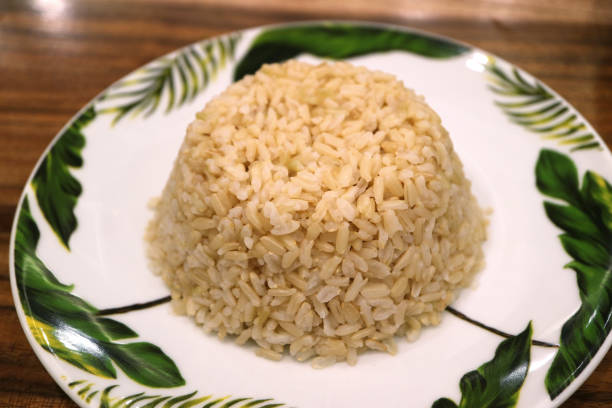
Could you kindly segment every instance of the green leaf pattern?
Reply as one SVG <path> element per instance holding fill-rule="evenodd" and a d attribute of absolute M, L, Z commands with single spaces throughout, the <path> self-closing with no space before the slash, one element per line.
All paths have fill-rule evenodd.
<path fill-rule="evenodd" d="M 284 403 L 277 402 L 270 398 L 258 399 L 246 397 L 242 397 L 236 398 L 231 396 L 217 397 L 210 395 L 203 395 L 197 391 L 193 391 L 188 393 L 174 396 L 170 395 L 152 394 L 141 392 L 125 396 L 115 396 L 111 395 L 119 388 L 118 384 L 108 386 L 101 391 L 94 389 L 95 384 L 84 380 L 69 382 L 68 387 L 76 391 L 78 396 L 89 404 L 93 402 L 94 397 L 99 396 L 99 408 L 126 408 L 130 407 L 155 408 L 189 408 L 198 406 L 204 408 L 272 408 L 287 407 Z"/>
<path fill-rule="evenodd" d="M 578 182 L 578 172 L 574 163 L 568 156 L 551 150 L 541 150 L 536 167 L 536 185 L 542 194 L 566 202 L 565 206 L 548 201 L 544 203 L 546 214 L 551 221 L 564 232 L 560 237 L 563 248 L 574 259 L 565 266 L 573 270 L 576 274 L 581 305 L 574 315 L 563 325 L 560 340 L 560 347 L 546 375 L 545 386 L 552 400 L 559 395 L 584 369 L 599 349 L 610 332 L 612 313 L 612 250 L 611 246 L 612 232 L 610 222 L 612 215 L 612 186 L 598 174 L 588 171 L 584 174 L 581 188 Z"/>
<path fill-rule="evenodd" d="M 502 341 L 496 350 L 493 359 L 485 363 L 478 368 L 465 374 L 460 381 L 461 398 L 459 405 L 447 398 L 442 398 L 434 402 L 431 408 L 508 408 L 515 407 L 518 401 L 519 393 L 527 374 L 530 362 L 530 353 L 532 333 L 531 322 L 520 334 Z"/>
<path fill-rule="evenodd" d="M 156 112 L 165 97 L 165 113 L 192 100 L 205 89 L 210 82 L 234 55 L 237 43 L 240 37 L 238 33 L 190 45 L 169 56 L 160 58 L 147 65 L 111 87 L 98 101 L 100 106 L 98 113 L 114 115 L 113 124 L 130 114 L 135 117 L 141 114 L 147 117 Z"/>
<path fill-rule="evenodd" d="M 234 74 L 234 80 L 238 80 L 246 75 L 255 73 L 263 64 L 281 62 L 295 57 L 303 53 L 307 53 L 320 57 L 338 60 L 377 52 L 404 51 L 430 58 L 448 58 L 460 55 L 469 49 L 464 46 L 444 39 L 387 27 L 359 25 L 347 23 L 316 23 L 318 24 L 297 25 L 268 29 L 259 34 L 251 45 L 249 50 L 236 66 Z"/>
<path fill-rule="evenodd" d="M 71 293 L 72 286 L 61 284 L 38 257 L 36 251 L 40 233 L 30 212 L 27 196 L 23 201 L 19 214 L 14 252 L 16 281 L 20 298 L 29 327 L 36 341 L 46 350 L 69 363 L 94 375 L 109 378 L 116 378 L 117 374 L 113 362 L 129 377 L 138 383 L 152 387 L 173 387 L 183 385 L 185 382 L 173 361 L 158 347 L 147 342 L 124 343 L 116 343 L 116 341 L 137 337 L 136 333 L 121 322 L 97 315 L 98 309 Z"/>
<path fill-rule="evenodd" d="M 489 57 L 489 62 L 485 65 L 491 85 L 490 89 L 500 97 L 496 103 L 513 122 L 532 132 L 537 133 L 548 139 L 558 140 L 558 144 L 571 146 L 571 151 L 590 149 L 601 149 L 600 144 L 593 134 L 589 132 L 586 125 L 580 118 L 577 112 L 560 98 L 552 94 L 538 81 L 534 79 L 530 81 L 525 78 L 516 67 L 512 67 L 510 74 L 503 70 L 495 61 L 494 57 Z"/>
<path fill-rule="evenodd" d="M 38 205 L 50 226 L 65 247 L 69 249 L 69 240 L 77 225 L 77 220 L 74 214 L 74 209 L 82 190 L 81 183 L 71 174 L 71 169 L 82 167 L 83 163 L 81 152 L 85 144 L 85 138 L 81 130 L 97 116 L 94 108 L 90 104 L 72 123 L 67 129 L 62 132 L 58 139 L 52 146 L 33 176 L 31 183 L 36 195 Z"/>

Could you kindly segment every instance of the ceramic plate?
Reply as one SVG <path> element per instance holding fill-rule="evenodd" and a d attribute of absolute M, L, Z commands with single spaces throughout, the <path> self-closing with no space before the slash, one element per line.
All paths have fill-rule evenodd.
<path fill-rule="evenodd" d="M 31 345 L 51 376 L 82 407 L 366 407 L 550 407 L 559 405 L 585 380 L 609 348 L 612 301 L 610 242 L 612 230 L 612 160 L 601 139 L 581 115 L 561 97 L 532 76 L 487 52 L 436 36 L 393 26 L 357 23 L 315 22 L 258 28 L 195 43 L 156 60 L 116 83 L 82 109 L 58 134 L 36 166 L 21 198 L 11 236 L 11 283 L 19 317 Z M 487 264 L 474 286 L 463 291 L 438 327 L 425 329 L 416 343 L 400 341 L 397 356 L 366 352 L 354 368 L 342 363 L 319 371 L 288 358 L 275 362 L 256 357 L 252 349 L 206 334 L 189 319 L 174 315 L 168 302 L 168 288 L 148 270 L 143 247 L 143 234 L 150 215 L 146 203 L 162 191 L 188 124 L 209 99 L 265 63 L 295 58 L 312 62 L 339 59 L 394 74 L 425 97 L 441 117 L 452 138 L 481 205 L 493 209 L 485 251 Z"/>

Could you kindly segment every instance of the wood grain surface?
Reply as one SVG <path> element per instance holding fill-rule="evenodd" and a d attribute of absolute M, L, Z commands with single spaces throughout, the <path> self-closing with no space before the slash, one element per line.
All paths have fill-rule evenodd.
<path fill-rule="evenodd" d="M 9 282 L 9 236 L 15 208 L 24 185 L 33 167 L 54 135 L 83 105 L 114 81 L 152 59 L 191 42 L 234 30 L 272 23 L 325 18 L 382 21 L 423 29 L 464 41 L 501 56 L 532 73 L 559 92 L 585 116 L 610 146 L 612 141 L 612 1 L 578 0 L 537 1 L 527 0 L 440 1 L 384 0 L 331 1 L 327 0 L 296 1 L 286 0 L 144 0 L 122 1 L 82 0 L 0 0 L 0 407 L 71 407 L 75 406 L 44 370 L 26 340 L 15 313 Z M 590 378 L 562 407 L 567 408 L 600 408 L 612 406 L 612 355 L 608 355 Z"/>

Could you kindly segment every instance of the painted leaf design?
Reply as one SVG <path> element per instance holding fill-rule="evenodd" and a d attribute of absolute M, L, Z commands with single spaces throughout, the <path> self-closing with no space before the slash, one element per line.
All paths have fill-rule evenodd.
<path fill-rule="evenodd" d="M 612 206 L 612 194 L 609 183 L 600 176 L 592 172 L 586 172 L 583 182 L 582 194 L 587 204 L 601 221 L 607 232 L 612 234 L 612 214 L 610 210 Z"/>
<path fill-rule="evenodd" d="M 258 35 L 247 53 L 238 64 L 234 73 L 234 80 L 238 80 L 246 75 L 255 73 L 264 63 L 281 62 L 295 57 L 304 52 L 321 57 L 335 59 L 341 59 L 363 55 L 376 52 L 397 51 L 405 51 L 431 58 L 450 58 L 466 52 L 468 48 L 457 43 L 423 34 L 394 29 L 388 27 L 356 25 L 348 23 L 317 23 L 319 24 L 299 25 L 268 29 Z"/>
<path fill-rule="evenodd" d="M 136 116 L 142 114 L 146 117 L 156 112 L 165 97 L 165 111 L 168 112 L 192 100 L 206 88 L 209 83 L 234 55 L 237 43 L 241 37 L 238 33 L 194 44 L 181 49 L 171 56 L 159 58 L 111 87 L 98 101 L 99 105 L 98 112 L 104 114 L 114 114 L 114 124 L 129 114 Z"/>
<path fill-rule="evenodd" d="M 572 206 L 564 206 L 545 201 L 544 207 L 547 215 L 550 219 L 554 219 L 557 226 L 573 235 L 582 235 L 595 238 L 599 242 L 605 244 L 605 236 L 602 235 L 597 225 L 591 220 L 589 216 L 577 208 Z"/>
<path fill-rule="evenodd" d="M 561 205 L 546 201 L 544 204 L 548 218 L 558 227 L 565 232 L 559 236 L 564 249 L 573 259 L 565 267 L 571 269 L 576 273 L 578 290 L 581 302 L 580 307 L 562 327 L 559 349 L 546 375 L 545 384 L 551 400 L 559 395 L 585 368 L 599 349 L 610 332 L 612 313 L 612 286 L 611 255 L 612 231 L 609 226 L 612 215 L 612 186 L 598 174 L 588 171 L 584 175 L 581 189 L 578 185 L 578 173 L 572 160 L 566 155 L 550 150 L 541 150 L 536 167 L 536 184 L 541 193 L 550 197 L 565 201 L 567 205 Z"/>
<path fill-rule="evenodd" d="M 111 394 L 120 388 L 118 384 L 111 385 L 103 389 L 100 394 L 97 389 L 93 391 L 95 384 L 82 380 L 70 382 L 68 387 L 77 391 L 77 395 L 86 400 L 92 394 L 99 395 L 100 401 L 99 408 L 126 408 L 130 407 L 151 408 L 189 408 L 193 407 L 210 408 L 277 408 L 287 406 L 283 403 L 276 402 L 269 398 L 261 399 L 257 399 L 246 397 L 241 397 L 235 398 L 228 396 L 217 398 L 210 395 L 198 395 L 199 391 L 193 391 L 188 393 L 175 396 L 170 395 L 148 394 L 141 392 L 122 397 L 116 396 L 111 396 Z"/>
<path fill-rule="evenodd" d="M 150 343 L 142 342 L 124 344 L 103 342 L 102 345 L 105 350 L 113 360 L 129 377 L 138 382 L 153 387 L 163 387 L 184 385 L 184 382 L 178 369 L 173 361 L 158 347 Z"/>
<path fill-rule="evenodd" d="M 512 68 L 511 72 L 506 72 L 495 62 L 494 58 L 489 57 L 489 61 L 485 66 L 489 75 L 489 80 L 492 84 L 489 88 L 501 98 L 496 103 L 513 122 L 532 132 L 540 134 L 547 139 L 559 140 L 557 144 L 571 146 L 571 151 L 590 149 L 601 149 L 600 143 L 596 139 L 594 135 L 588 131 L 586 124 L 580 119 L 578 113 L 560 98 L 547 91 L 543 85 L 536 80 L 530 81 L 523 76 L 518 69 Z"/>
<path fill-rule="evenodd" d="M 39 231 L 30 214 L 27 200 L 25 200 L 21 210 L 24 216 L 20 218 L 18 225 L 18 232 L 20 239 L 15 241 L 15 264 L 17 275 L 21 277 L 23 285 L 36 290 L 55 290 L 68 291 L 72 290 L 73 286 L 61 284 L 55 277 L 35 255 L 33 248 L 36 248 L 39 238 Z"/>
<path fill-rule="evenodd" d="M 543 150 L 539 156 L 536 168 L 536 187 L 545 195 L 565 201 L 578 206 L 580 202 L 580 195 L 578 187 L 578 173 L 574 164 L 568 157 L 550 150 Z"/>
<path fill-rule="evenodd" d="M 98 315 L 98 309 L 72 293 L 72 286 L 62 284 L 36 255 L 36 249 L 40 235 L 38 228 L 30 212 L 27 196 L 23 201 L 19 214 L 14 252 L 16 281 L 21 303 L 27 318 L 28 325 L 36 341 L 46 350 L 69 363 L 94 375 L 109 378 L 116 378 L 117 374 L 113 362 L 129 377 L 138 383 L 152 387 L 171 387 L 183 385 L 185 382 L 175 364 L 159 347 L 146 342 L 124 343 L 115 343 L 115 341 L 137 337 L 137 333 L 119 321 Z"/>
<path fill-rule="evenodd" d="M 81 183 L 71 174 L 71 169 L 81 167 L 83 163 L 81 152 L 85 144 L 85 138 L 81 130 L 97 116 L 93 106 L 90 106 L 62 133 L 57 141 L 51 148 L 36 171 L 32 179 L 32 186 L 35 192 L 39 207 L 50 226 L 65 247 L 69 249 L 69 240 L 77 225 L 77 220 L 74 214 L 76 203 L 82 191 Z"/>
<path fill-rule="evenodd" d="M 497 348 L 493 359 L 485 363 L 478 368 L 465 374 L 460 381 L 461 398 L 459 405 L 447 398 L 441 398 L 434 402 L 431 408 L 504 408 L 515 407 L 518 401 L 519 393 L 527 374 L 530 362 L 530 352 L 532 332 L 531 322 L 527 327 L 520 333 L 501 342 Z"/>
<path fill-rule="evenodd" d="M 113 389 L 118 387 L 118 385 L 112 385 L 107 387 L 102 391 L 100 399 L 100 403 L 99 407 L 102 408 L 111 408 L 112 401 L 111 401 L 110 397 L 110 393 Z"/>
<path fill-rule="evenodd" d="M 99 377 L 112 378 L 116 378 L 116 371 L 112 364 L 111 359 L 107 357 L 101 348 L 89 338 L 76 331 L 71 331 L 69 328 L 62 330 L 40 321 L 35 318 L 28 316 L 27 320 L 29 328 L 35 339 L 43 348 L 58 357 L 79 368 Z"/>
<path fill-rule="evenodd" d="M 29 308 L 32 313 L 39 321 L 48 323 L 59 330 L 65 330 L 72 329 L 80 333 L 84 333 L 89 337 L 102 341 L 109 341 L 137 337 L 135 332 L 120 322 L 106 318 L 95 316 L 96 308 L 91 308 L 89 312 L 76 302 L 73 306 L 68 306 L 70 301 L 75 298 L 84 303 L 78 298 L 68 293 L 64 293 L 57 291 L 46 293 L 33 290 L 28 291 Z"/>

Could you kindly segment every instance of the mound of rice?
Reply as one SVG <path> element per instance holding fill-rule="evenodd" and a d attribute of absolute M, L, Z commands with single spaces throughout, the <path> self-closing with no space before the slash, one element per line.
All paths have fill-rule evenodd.
<path fill-rule="evenodd" d="M 355 365 L 358 353 L 370 349 L 395 354 L 394 335 L 414 340 L 422 326 L 439 324 L 441 311 L 453 300 L 456 289 L 467 285 L 484 263 L 481 245 L 486 238 L 486 221 L 474 197 L 448 135 L 436 113 L 422 99 L 392 76 L 343 63 L 314 65 L 291 61 L 262 67 L 255 75 L 246 77 L 209 102 L 191 123 L 146 235 L 152 268 L 170 287 L 175 311 L 191 316 L 207 332 L 236 335 L 236 343 L 256 342 L 256 354 L 278 361 L 286 351 L 300 361 L 311 360 L 315 368 L 345 360 Z"/>

